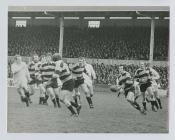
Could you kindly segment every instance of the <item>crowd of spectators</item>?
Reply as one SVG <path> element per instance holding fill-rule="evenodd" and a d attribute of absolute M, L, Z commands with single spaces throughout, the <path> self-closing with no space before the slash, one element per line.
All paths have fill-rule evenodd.
<path fill-rule="evenodd" d="M 64 32 L 63 55 L 65 57 L 72 58 L 76 58 L 82 56 L 90 58 L 107 59 L 112 59 L 135 60 L 148 60 L 149 58 L 150 31 L 150 27 L 135 26 L 119 27 L 103 27 L 95 29 L 91 28 L 65 27 Z M 45 53 L 50 52 L 54 53 L 59 51 L 59 27 L 55 26 L 31 26 L 19 28 L 9 26 L 8 35 L 8 55 L 12 56 L 16 54 L 19 54 L 23 56 L 28 56 L 34 52 L 40 55 Z M 154 60 L 168 60 L 169 33 L 169 29 L 166 27 L 156 27 L 155 29 L 154 56 Z"/>

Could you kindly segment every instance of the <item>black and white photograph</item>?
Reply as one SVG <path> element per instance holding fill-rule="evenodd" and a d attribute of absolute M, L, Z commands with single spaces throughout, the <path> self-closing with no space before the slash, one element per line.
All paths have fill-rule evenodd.
<path fill-rule="evenodd" d="M 170 59 L 169 55 L 170 13 L 170 7 L 166 6 L 154 7 L 142 7 L 138 8 L 130 7 L 106 7 L 90 8 L 82 7 L 76 8 L 53 6 L 8 6 L 8 48 L 7 85 L 7 132 L 10 133 L 164 133 L 169 133 L 169 73 Z"/>

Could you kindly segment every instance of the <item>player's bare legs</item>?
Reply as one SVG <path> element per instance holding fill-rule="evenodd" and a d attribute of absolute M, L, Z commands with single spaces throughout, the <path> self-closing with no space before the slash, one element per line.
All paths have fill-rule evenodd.
<path fill-rule="evenodd" d="M 93 85 L 89 86 L 91 85 L 87 85 L 87 86 L 89 90 L 91 98 L 94 94 Z"/>
<path fill-rule="evenodd" d="M 34 95 L 35 93 L 35 89 L 36 91 L 35 86 L 35 84 L 29 84 L 29 90 L 30 96 Z M 30 103 L 32 103 L 31 99 L 29 97 Z"/>
<path fill-rule="evenodd" d="M 148 87 L 147 90 L 148 94 L 150 97 L 151 100 L 150 103 L 151 101 L 152 111 L 156 112 L 155 106 L 157 109 L 159 108 L 155 98 L 154 95 L 152 88 L 153 87 Z"/>
<path fill-rule="evenodd" d="M 54 88 L 48 87 L 46 91 L 47 91 L 47 92 L 50 96 L 51 99 L 53 103 L 55 108 L 57 107 L 56 102 L 55 95 L 53 89 Z"/>
<path fill-rule="evenodd" d="M 60 93 L 60 101 L 63 102 L 71 113 L 71 116 L 77 116 L 77 113 L 79 114 L 79 112 L 78 112 L 76 113 L 73 107 L 77 108 L 78 106 L 76 103 L 72 102 L 70 98 L 72 97 L 70 97 L 72 94 L 72 92 L 65 90 L 61 90 Z"/>
<path fill-rule="evenodd" d="M 26 103 L 26 106 L 29 106 L 29 101 L 27 95 L 26 96 L 24 88 L 17 88 L 17 90 L 21 97 L 21 101 Z"/>
<path fill-rule="evenodd" d="M 159 108 L 162 109 L 162 105 L 158 91 L 158 87 L 156 86 L 153 87 L 154 89 L 153 93 L 154 91 L 154 95 L 159 105 Z"/>
<path fill-rule="evenodd" d="M 85 84 L 83 84 L 80 86 L 82 90 L 86 96 L 86 98 L 90 108 L 94 108 L 91 96 L 89 90 L 87 86 L 87 84 L 83 83 Z"/>
<path fill-rule="evenodd" d="M 141 92 L 142 98 L 142 102 L 143 108 L 146 112 L 147 110 L 146 101 L 146 97 L 145 92 Z"/>
<path fill-rule="evenodd" d="M 81 105 L 81 96 L 78 88 L 74 88 L 73 98 L 76 104 Z"/>
<path fill-rule="evenodd" d="M 59 96 L 60 88 L 60 87 L 56 88 L 53 88 L 54 93 L 56 98 L 56 102 L 59 109 L 61 107 L 60 102 Z"/>
<path fill-rule="evenodd" d="M 31 86 L 29 83 L 30 95 L 34 95 L 35 93 L 35 84 L 31 84 Z"/>
<path fill-rule="evenodd" d="M 39 104 L 44 104 L 45 100 L 45 98 L 46 90 L 42 84 L 39 84 L 38 87 L 39 87 L 40 95 L 39 100 Z"/>
<path fill-rule="evenodd" d="M 136 102 L 134 92 L 130 92 L 132 91 L 128 92 L 128 94 L 126 98 L 127 98 L 127 100 L 131 105 L 132 106 L 143 114 L 147 114 L 146 113 L 145 111 L 141 109 L 140 105 Z"/>

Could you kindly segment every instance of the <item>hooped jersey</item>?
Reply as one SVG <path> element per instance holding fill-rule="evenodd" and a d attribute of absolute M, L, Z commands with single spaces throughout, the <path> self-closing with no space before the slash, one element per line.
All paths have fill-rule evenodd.
<path fill-rule="evenodd" d="M 84 66 L 79 66 L 78 62 L 77 64 L 73 65 L 72 68 L 69 69 L 72 71 L 73 77 L 77 80 L 79 80 L 84 79 L 83 74 L 83 72 L 86 73 L 86 70 Z"/>
<path fill-rule="evenodd" d="M 86 75 L 89 76 L 90 79 L 92 80 L 96 79 L 96 75 L 94 70 L 91 64 L 86 63 L 85 65 Z"/>
<path fill-rule="evenodd" d="M 29 74 L 30 72 L 30 77 L 33 79 L 35 79 L 35 75 L 39 70 L 39 66 L 40 68 L 41 64 L 40 62 L 36 62 L 32 61 L 28 66 Z"/>
<path fill-rule="evenodd" d="M 55 72 L 55 66 L 56 66 L 54 62 L 51 61 L 50 63 L 47 62 L 42 64 L 41 67 L 40 72 L 41 70 L 41 75 L 44 82 L 48 81 L 54 78 L 53 77 L 53 76 Z"/>
<path fill-rule="evenodd" d="M 148 70 L 146 69 L 142 69 L 141 68 L 137 69 L 137 71 L 135 73 L 135 78 L 137 78 L 139 83 L 143 84 L 141 83 L 148 83 L 146 82 L 150 81 L 150 74 Z"/>
<path fill-rule="evenodd" d="M 131 76 L 129 72 L 123 71 L 118 77 L 118 81 L 119 85 L 125 84 L 126 81 L 131 78 Z"/>
<path fill-rule="evenodd" d="M 72 76 L 70 71 L 68 65 L 61 60 L 56 62 L 55 61 L 56 67 L 55 68 L 55 72 L 59 77 L 59 78 L 63 84 L 68 81 L 72 79 Z"/>
<path fill-rule="evenodd" d="M 132 79 L 131 80 L 131 76 L 129 72 L 123 71 L 118 77 L 118 83 L 119 85 L 123 85 L 125 87 L 123 87 L 125 91 L 131 89 L 133 87 L 134 83 Z"/>

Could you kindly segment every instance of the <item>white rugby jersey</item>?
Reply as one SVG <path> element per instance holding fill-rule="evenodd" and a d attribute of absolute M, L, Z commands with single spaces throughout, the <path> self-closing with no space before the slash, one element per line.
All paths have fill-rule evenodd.
<path fill-rule="evenodd" d="M 85 65 L 86 73 L 92 80 L 96 79 L 96 74 L 91 64 L 86 63 Z"/>
<path fill-rule="evenodd" d="M 28 69 L 28 68 L 25 62 L 21 62 L 21 64 L 13 63 L 11 67 L 12 68 L 13 78 L 14 78 L 14 82 L 23 81 L 29 80 L 30 79 L 30 75 Z"/>
<path fill-rule="evenodd" d="M 147 68 L 147 70 L 149 71 L 150 77 L 153 79 L 151 80 L 156 80 L 160 79 L 160 76 L 158 72 L 154 69 L 150 67 L 151 68 Z"/>

